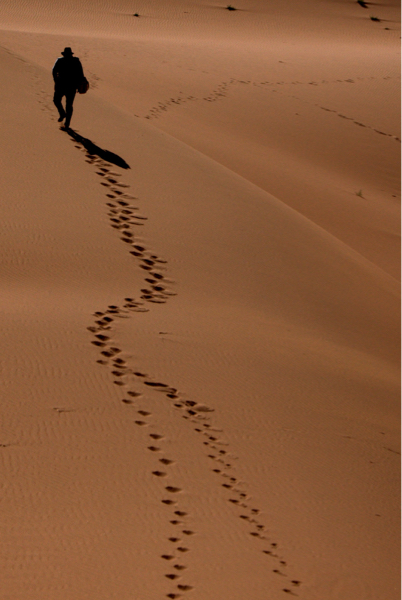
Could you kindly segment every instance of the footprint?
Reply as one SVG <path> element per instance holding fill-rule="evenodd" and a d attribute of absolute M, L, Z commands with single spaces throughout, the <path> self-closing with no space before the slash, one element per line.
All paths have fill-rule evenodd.
<path fill-rule="evenodd" d="M 169 499 L 163 499 L 161 502 L 167 505 L 172 505 L 177 504 L 177 502 Z"/>
<path fill-rule="evenodd" d="M 179 576 L 175 574 L 165 574 L 165 577 L 170 578 L 168 579 L 174 580 L 179 579 Z"/>
<path fill-rule="evenodd" d="M 177 493 L 183 490 L 180 488 L 173 486 L 168 486 L 165 488 L 168 492 L 173 493 Z"/>
<path fill-rule="evenodd" d="M 166 477 L 167 475 L 167 473 L 159 471 L 153 471 L 152 474 L 159 477 Z"/>
<path fill-rule="evenodd" d="M 140 421 L 135 421 L 135 425 L 136 424 L 139 426 L 146 426 L 147 424 L 146 422 Z"/>
<path fill-rule="evenodd" d="M 150 437 L 156 440 L 163 439 L 163 436 L 158 434 L 150 434 Z M 150 414 L 149 412 L 148 414 Z"/>
<path fill-rule="evenodd" d="M 181 517 L 187 516 L 188 513 L 187 513 L 183 511 L 177 510 L 179 511 L 175 511 L 175 514 Z"/>
<path fill-rule="evenodd" d="M 172 567 L 175 568 L 177 570 L 182 571 L 180 570 L 185 570 L 187 567 L 185 565 L 177 564 Z"/>
<path fill-rule="evenodd" d="M 161 458 L 163 459 L 159 459 L 159 463 L 160 462 L 165 465 L 169 465 L 174 463 L 174 461 L 166 458 Z"/>
<path fill-rule="evenodd" d="M 166 560 L 171 560 L 175 557 L 173 555 L 169 555 L 163 554 L 165 555 L 161 555 L 161 559 L 162 558 Z"/>
<path fill-rule="evenodd" d="M 177 550 L 182 553 L 185 553 L 189 551 L 189 549 L 185 547 L 177 547 Z"/>
<path fill-rule="evenodd" d="M 196 533 L 190 530 L 182 530 L 182 533 L 186 535 L 190 536 L 195 534 Z"/>
<path fill-rule="evenodd" d="M 137 412 L 143 416 L 150 416 L 152 413 L 142 410 L 140 410 Z M 154 439 L 159 439 L 158 437 Z M 155 437 L 153 436 L 151 435 L 151 437 Z"/>
<path fill-rule="evenodd" d="M 176 587 L 182 591 L 189 591 L 195 588 L 191 587 L 193 586 L 187 585 L 182 585 L 180 584 Z"/>
<path fill-rule="evenodd" d="M 155 452 L 159 452 L 161 449 L 157 447 L 153 446 L 149 446 L 148 449 L 151 451 Z"/>

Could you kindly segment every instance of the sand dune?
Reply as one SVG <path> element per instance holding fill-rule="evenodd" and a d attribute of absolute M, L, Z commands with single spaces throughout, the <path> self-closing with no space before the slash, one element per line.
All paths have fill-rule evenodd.
<path fill-rule="evenodd" d="M 229 599 L 299 598 L 356 600 L 399 597 L 399 255 L 399 34 L 397 4 L 374 6 L 380 22 L 356 3 L 264 3 L 250 0 L 233 12 L 214 2 L 202 6 L 193 2 L 81 3 L 5 3 L 0 12 L 0 62 L 3 74 L 1 135 L 3 184 L 1 281 L 3 325 L 1 448 L 3 492 L 2 597 L 9 599 Z M 59 131 L 52 99 L 51 66 L 67 44 L 80 56 L 92 87 L 87 95 L 76 99 L 71 132 Z"/>

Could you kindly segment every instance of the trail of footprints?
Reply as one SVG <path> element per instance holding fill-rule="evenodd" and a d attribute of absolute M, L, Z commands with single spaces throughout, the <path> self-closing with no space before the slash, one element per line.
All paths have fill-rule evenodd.
<path fill-rule="evenodd" d="M 255 87 L 265 87 L 309 85 L 314 86 L 337 83 L 345 84 L 346 83 L 353 84 L 357 81 L 361 81 L 369 79 L 377 79 L 374 77 L 365 78 L 359 77 L 355 79 L 345 79 L 313 81 L 262 81 L 258 82 L 249 80 L 241 80 L 232 78 L 227 82 L 223 82 L 214 90 L 208 95 L 201 99 L 209 102 L 214 102 L 227 96 L 229 91 L 229 86 L 241 84 L 246 85 L 251 85 Z M 160 102 L 155 106 L 151 108 L 145 118 L 148 119 L 158 118 L 162 113 L 167 111 L 173 105 L 179 105 L 184 104 L 189 101 L 198 101 L 202 98 L 191 96 L 182 95 L 176 98 L 171 98 L 163 102 Z M 367 128 L 381 135 L 395 139 L 399 144 L 401 140 L 398 136 L 384 132 L 371 126 L 364 124 L 358 121 L 353 117 L 346 116 L 334 110 L 315 104 L 315 106 L 325 111 L 334 113 L 340 117 L 351 121 L 355 124 L 362 127 Z M 310 104 L 296 96 L 290 96 L 307 104 Z M 392 78 L 389 76 L 384 76 L 384 81 Z"/>
<path fill-rule="evenodd" d="M 382 131 L 373 127 L 360 122 L 354 119 L 354 117 L 349 117 L 333 109 L 328 108 L 317 104 L 316 106 L 325 111 L 336 114 L 339 117 L 351 121 L 358 126 L 369 129 L 381 135 L 394 139 L 398 142 L 401 142 L 401 139 L 397 136 Z"/>
<path fill-rule="evenodd" d="M 146 374 L 132 368 L 119 347 L 113 341 L 113 325 L 118 319 L 129 318 L 132 313 L 148 312 L 147 303 L 164 303 L 175 293 L 171 291 L 172 281 L 166 277 L 166 261 L 147 249 L 144 244 L 137 241 L 135 233 L 137 227 L 143 226 L 146 218 L 138 212 L 137 198 L 128 193 L 128 185 L 120 181 L 120 176 L 109 163 L 90 153 L 75 142 L 76 147 L 84 151 L 87 162 L 95 166 L 101 185 L 105 188 L 110 224 L 117 232 L 143 271 L 147 287 L 142 288 L 140 298 L 126 297 L 120 306 L 111 304 L 106 310 L 94 312 L 94 322 L 88 329 L 92 336 L 91 344 L 99 349 L 98 363 L 109 369 L 113 382 L 121 391 L 121 403 L 135 413 L 134 423 L 144 434 L 146 451 L 155 455 L 156 465 L 151 474 L 163 489 L 161 503 L 167 510 L 171 533 L 165 541 L 165 548 L 160 558 L 166 566 L 164 577 L 171 583 L 165 597 L 176 600 L 195 588 L 187 578 L 188 566 L 185 559 L 191 550 L 191 541 L 196 532 L 191 525 L 191 516 L 187 508 L 181 505 L 181 493 L 183 488 L 174 480 L 174 466 L 177 462 L 170 456 L 166 455 L 163 448 L 164 434 L 154 430 L 155 418 L 146 405 L 147 391 L 152 390 L 161 393 L 170 404 L 173 411 L 190 425 L 199 438 L 217 483 L 221 487 L 225 499 L 235 512 L 238 519 L 245 524 L 247 533 L 267 559 L 267 567 L 280 578 L 283 593 L 296 596 L 302 582 L 287 575 L 287 564 L 280 552 L 277 542 L 271 538 L 268 528 L 261 518 L 261 511 L 254 506 L 244 484 L 236 476 L 228 443 L 223 439 L 223 431 L 216 427 L 212 421 L 213 409 L 201 403 L 188 399 L 174 387 L 162 382 L 154 380 Z"/>

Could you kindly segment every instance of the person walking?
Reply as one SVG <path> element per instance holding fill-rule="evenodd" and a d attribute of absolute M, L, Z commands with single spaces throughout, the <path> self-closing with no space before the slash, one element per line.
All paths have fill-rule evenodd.
<path fill-rule="evenodd" d="M 58 122 L 62 122 L 65 118 L 65 128 L 69 128 L 73 111 L 73 104 L 77 89 L 81 86 L 85 79 L 82 65 L 79 58 L 73 56 L 73 53 L 70 47 L 66 47 L 62 53 L 62 57 L 57 59 L 53 68 L 52 73 L 55 84 L 55 88 L 53 101 L 58 110 L 59 114 Z M 65 95 L 65 109 L 62 104 L 62 99 Z"/>

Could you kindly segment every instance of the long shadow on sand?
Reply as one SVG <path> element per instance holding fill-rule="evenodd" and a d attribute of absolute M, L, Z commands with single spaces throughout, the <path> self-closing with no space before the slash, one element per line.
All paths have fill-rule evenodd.
<path fill-rule="evenodd" d="M 92 155 L 96 155 L 106 161 L 124 169 L 130 169 L 130 167 L 121 157 L 116 154 L 102 148 L 98 146 L 90 140 L 82 136 L 75 131 L 70 128 L 64 130 L 76 141 L 76 142 L 80 144 Z"/>

